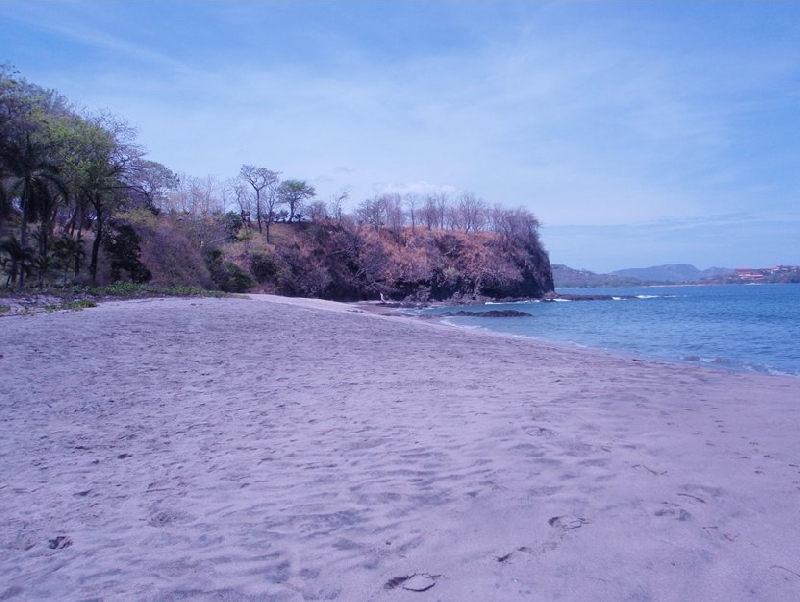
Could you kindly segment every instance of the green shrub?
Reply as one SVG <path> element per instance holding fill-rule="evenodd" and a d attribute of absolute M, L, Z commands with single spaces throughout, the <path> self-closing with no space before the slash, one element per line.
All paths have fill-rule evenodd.
<path fill-rule="evenodd" d="M 249 264 L 250 272 L 258 283 L 262 283 L 274 281 L 277 274 L 277 269 L 274 256 L 270 253 L 263 251 L 255 251 L 249 257 Z"/>
<path fill-rule="evenodd" d="M 216 248 L 210 248 L 205 255 L 206 264 L 210 273 L 215 286 L 221 291 L 235 293 L 242 293 L 247 291 L 254 286 L 254 282 L 250 275 L 243 269 L 235 263 L 224 260 L 222 251 Z"/>

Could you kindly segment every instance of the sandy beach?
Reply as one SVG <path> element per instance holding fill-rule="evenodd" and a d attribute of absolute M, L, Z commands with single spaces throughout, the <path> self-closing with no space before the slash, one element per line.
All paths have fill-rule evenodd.
<path fill-rule="evenodd" d="M 350 305 L 258 295 L 248 299 L 161 299 L 105 303 L 91 310 L 0 318 L 0 600 L 306 600 L 381 601 L 638 600 L 800 600 L 800 379 L 726 372 L 641 360 L 456 329 L 404 317 L 377 315 Z"/>

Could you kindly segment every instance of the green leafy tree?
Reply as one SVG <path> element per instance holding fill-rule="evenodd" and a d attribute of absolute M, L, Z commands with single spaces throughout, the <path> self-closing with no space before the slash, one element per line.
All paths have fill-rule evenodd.
<path fill-rule="evenodd" d="M 287 205 L 288 209 L 288 221 L 291 222 L 298 217 L 304 202 L 315 196 L 316 192 L 314 188 L 302 180 L 290 179 L 282 182 L 278 188 L 278 198 L 280 203 Z"/>
<path fill-rule="evenodd" d="M 89 270 L 92 282 L 96 284 L 100 248 L 106 226 L 114 213 L 129 204 L 131 200 L 130 192 L 132 187 L 126 179 L 128 169 L 136 165 L 144 153 L 134 142 L 134 131 L 123 121 L 107 115 L 79 120 L 76 124 L 74 162 L 71 166 L 72 182 L 81 205 L 94 226 L 95 236 L 91 251 Z"/>
<path fill-rule="evenodd" d="M 177 189 L 179 182 L 179 178 L 172 170 L 157 162 L 141 158 L 134 158 L 125 170 L 123 178 L 128 190 L 129 208 L 133 209 L 143 207 L 157 214 L 161 211 L 168 198 L 170 192 Z"/>
<path fill-rule="evenodd" d="M 120 280 L 122 270 L 128 272 L 132 283 L 147 283 L 152 277 L 150 270 L 140 261 L 141 253 L 140 238 L 136 231 L 131 225 L 111 220 L 104 234 L 103 243 L 111 259 L 112 278 L 116 281 Z"/>
<path fill-rule="evenodd" d="M 222 216 L 221 218 L 224 228 L 226 237 L 229 242 L 236 240 L 238 234 L 244 225 L 241 215 L 233 211 L 229 211 Z"/>

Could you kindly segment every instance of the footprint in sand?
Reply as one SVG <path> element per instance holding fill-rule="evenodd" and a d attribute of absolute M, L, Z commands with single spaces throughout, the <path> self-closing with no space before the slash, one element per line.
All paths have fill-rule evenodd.
<path fill-rule="evenodd" d="M 553 527 L 561 529 L 565 531 L 570 530 L 577 529 L 590 522 L 588 519 L 576 517 L 572 515 L 564 515 L 560 516 L 551 517 L 547 522 Z"/>
<path fill-rule="evenodd" d="M 535 426 L 531 426 L 524 429 L 527 434 L 531 436 L 542 437 L 548 437 L 552 436 L 556 433 L 549 429 L 542 427 Z"/>
<path fill-rule="evenodd" d="M 407 576 L 395 577 L 388 580 L 384 585 L 384 589 L 391 590 L 399 587 L 407 591 L 422 592 L 426 591 L 434 586 L 436 578 L 440 575 L 419 574 L 415 573 Z"/>
<path fill-rule="evenodd" d="M 661 507 L 654 511 L 654 515 L 660 517 L 672 518 L 681 521 L 685 521 L 691 519 L 691 514 L 681 507 L 675 504 L 664 502 Z"/>
<path fill-rule="evenodd" d="M 185 512 L 173 509 L 167 509 L 158 511 L 152 514 L 148 521 L 148 525 L 155 527 L 164 527 L 175 524 L 184 524 L 192 521 L 195 517 Z"/>
<path fill-rule="evenodd" d="M 710 536 L 714 537 L 718 537 L 730 543 L 735 543 L 738 539 L 739 535 L 722 531 L 719 527 L 715 526 L 707 526 L 702 529 Z"/>
<path fill-rule="evenodd" d="M 72 546 L 73 542 L 71 538 L 66 536 L 58 536 L 53 539 L 49 540 L 48 544 L 50 549 L 57 550 L 64 549 L 68 547 Z"/>
<path fill-rule="evenodd" d="M 577 529 L 591 522 L 589 519 L 573 516 L 575 515 L 559 515 L 549 518 L 547 523 L 557 531 L 540 544 L 532 547 L 526 546 L 519 547 L 512 551 L 501 555 L 493 555 L 494 560 L 503 564 L 510 562 L 513 554 L 521 553 L 536 556 L 550 552 L 554 550 L 558 547 L 560 541 L 566 537 L 567 532 Z"/>

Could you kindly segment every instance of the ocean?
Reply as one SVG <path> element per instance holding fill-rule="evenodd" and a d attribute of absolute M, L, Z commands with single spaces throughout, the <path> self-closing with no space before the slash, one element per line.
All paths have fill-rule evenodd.
<path fill-rule="evenodd" d="M 557 293 L 583 295 L 597 294 L 614 296 L 611 300 L 493 303 L 463 308 L 435 308 L 422 310 L 422 314 L 437 315 L 462 309 L 475 312 L 510 309 L 529 313 L 529 317 L 488 318 L 447 316 L 441 319 L 452 325 L 481 329 L 512 336 L 525 337 L 611 351 L 635 357 L 650 358 L 743 371 L 800 376 L 800 284 L 777 284 L 771 285 L 683 286 L 663 287 L 576 289 L 557 289 Z"/>

